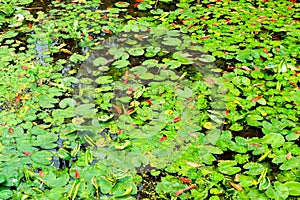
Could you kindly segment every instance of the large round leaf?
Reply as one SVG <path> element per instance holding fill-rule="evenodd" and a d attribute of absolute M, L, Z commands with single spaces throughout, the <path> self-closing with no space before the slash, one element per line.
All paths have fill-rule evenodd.
<path fill-rule="evenodd" d="M 34 161 L 36 163 L 45 165 L 49 165 L 51 163 L 52 157 L 52 153 L 47 151 L 41 150 L 43 151 L 38 151 L 32 154 L 31 157 L 32 161 Z"/>

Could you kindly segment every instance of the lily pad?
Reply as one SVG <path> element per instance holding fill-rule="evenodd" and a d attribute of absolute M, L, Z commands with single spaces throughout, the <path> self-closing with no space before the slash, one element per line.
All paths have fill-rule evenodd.
<path fill-rule="evenodd" d="M 300 183 L 295 181 L 290 181 L 283 184 L 283 185 L 288 188 L 289 192 L 289 195 L 294 196 L 300 196 Z"/>
<path fill-rule="evenodd" d="M 51 163 L 52 158 L 53 154 L 51 152 L 42 150 L 40 151 L 38 151 L 32 154 L 31 157 L 32 161 L 39 164 L 48 165 Z"/>
<path fill-rule="evenodd" d="M 98 57 L 100 58 L 96 58 L 93 62 L 94 65 L 96 66 L 105 65 L 107 63 L 107 59 L 102 57 Z"/>

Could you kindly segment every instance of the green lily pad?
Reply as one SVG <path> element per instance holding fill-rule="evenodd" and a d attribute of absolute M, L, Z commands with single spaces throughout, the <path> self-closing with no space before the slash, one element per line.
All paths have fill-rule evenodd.
<path fill-rule="evenodd" d="M 135 47 L 137 48 L 132 48 L 128 50 L 128 53 L 133 56 L 140 56 L 144 54 L 144 49 L 141 47 Z"/>
<path fill-rule="evenodd" d="M 115 3 L 116 6 L 121 8 L 125 8 L 129 6 L 130 4 L 127 2 L 119 2 Z"/>
<path fill-rule="evenodd" d="M 127 60 L 119 60 L 114 62 L 113 61 L 113 65 L 117 67 L 115 68 L 122 68 L 126 67 L 131 63 Z"/>
<path fill-rule="evenodd" d="M 178 89 L 176 90 L 176 94 L 180 97 L 184 98 L 188 98 L 193 96 L 193 90 L 188 87 L 184 87 L 183 91 L 182 89 Z"/>
<path fill-rule="evenodd" d="M 104 194 L 109 194 L 111 191 L 113 187 L 113 186 L 112 182 L 109 181 L 105 179 L 100 179 L 98 182 L 100 189 L 100 191 Z"/>
<path fill-rule="evenodd" d="M 113 82 L 112 77 L 110 76 L 101 76 L 95 80 L 96 83 L 101 84 L 109 84 Z"/>
<path fill-rule="evenodd" d="M 283 185 L 288 188 L 289 192 L 289 195 L 294 196 L 300 196 L 300 182 L 292 181 L 290 181 L 283 184 Z"/>
<path fill-rule="evenodd" d="M 38 151 L 32 154 L 31 157 L 32 161 L 39 164 L 48 165 L 51 163 L 52 158 L 53 154 L 52 153 L 47 151 L 41 150 L 42 151 Z"/>
<path fill-rule="evenodd" d="M 57 146 L 56 142 L 58 138 L 58 136 L 56 134 L 48 132 L 43 133 L 45 134 L 39 135 L 37 136 L 37 140 L 35 145 L 39 146 L 44 149 L 52 149 L 56 147 Z"/>
<path fill-rule="evenodd" d="M 105 65 L 107 63 L 107 59 L 106 59 L 102 57 L 98 57 L 100 58 L 96 58 L 93 62 L 94 65 L 96 66 Z"/>
<path fill-rule="evenodd" d="M 95 105 L 93 104 L 84 104 L 79 106 L 75 109 L 75 113 L 80 116 L 87 116 L 92 115 L 96 113 Z"/>
<path fill-rule="evenodd" d="M 76 106 L 76 101 L 74 99 L 68 98 L 64 98 L 66 99 L 61 100 L 59 104 L 60 108 L 72 107 Z"/>
<path fill-rule="evenodd" d="M 0 184 L 6 181 L 6 177 L 4 175 L 0 174 Z"/>
<path fill-rule="evenodd" d="M 4 199 L 4 200 L 8 199 L 12 199 L 11 198 L 13 195 L 13 191 L 11 190 L 1 190 L 0 193 L 0 199 Z"/>
<path fill-rule="evenodd" d="M 279 167 L 281 171 L 282 170 L 289 170 L 294 169 L 298 167 L 299 167 L 300 163 L 300 159 L 296 157 L 293 157 L 288 160 L 285 160 L 283 164 Z"/>
<path fill-rule="evenodd" d="M 213 62 L 217 59 L 213 56 L 209 55 L 200 55 L 202 56 L 196 59 L 200 60 L 202 62 Z"/>
<path fill-rule="evenodd" d="M 270 144 L 273 148 L 277 148 L 281 146 L 281 144 L 282 146 L 285 140 L 284 137 L 280 134 L 274 133 L 270 133 L 266 135 L 262 138 L 262 143 L 265 144 Z"/>
<path fill-rule="evenodd" d="M 71 61 L 75 63 L 79 62 L 77 61 L 82 61 L 86 60 L 86 56 L 80 55 L 76 53 L 72 54 L 72 56 L 70 57 L 70 61 Z"/>
<path fill-rule="evenodd" d="M 65 170 L 63 171 L 57 171 L 56 173 L 53 171 L 51 171 L 45 174 L 43 178 L 44 182 L 45 180 L 46 185 L 52 188 L 60 188 L 65 186 L 69 181 L 69 175 L 67 171 Z"/>
<path fill-rule="evenodd" d="M 58 103 L 58 100 L 52 97 L 46 95 L 42 95 L 44 96 L 39 97 L 39 102 L 38 102 L 41 107 L 44 108 L 53 108 L 55 105 L 54 104 Z"/>
<path fill-rule="evenodd" d="M 57 152 L 58 157 L 59 157 L 65 160 L 70 160 L 71 156 L 70 158 L 70 153 L 66 150 L 62 148 L 60 148 Z"/>

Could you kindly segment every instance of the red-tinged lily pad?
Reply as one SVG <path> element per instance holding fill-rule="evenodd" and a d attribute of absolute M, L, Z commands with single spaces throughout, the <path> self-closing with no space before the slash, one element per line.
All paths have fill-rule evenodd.
<path fill-rule="evenodd" d="M 204 36 L 203 36 L 198 39 L 202 40 L 205 40 L 210 38 L 210 36 L 208 35 Z"/>
<path fill-rule="evenodd" d="M 177 117 L 173 119 L 172 122 L 176 123 L 177 122 L 181 121 L 181 117 Z"/>
<path fill-rule="evenodd" d="M 165 136 L 164 134 L 158 141 L 158 142 L 162 142 L 166 140 L 167 138 L 166 134 Z"/>

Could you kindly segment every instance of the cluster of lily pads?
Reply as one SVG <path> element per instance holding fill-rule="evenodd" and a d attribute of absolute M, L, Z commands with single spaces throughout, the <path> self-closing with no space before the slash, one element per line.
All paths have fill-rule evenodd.
<path fill-rule="evenodd" d="M 299 35 L 299 4 L 294 1 L 255 1 L 205 0 L 201 1 L 181 0 L 176 3 L 170 0 L 104 1 L 87 0 L 71 1 L 9 1 L 1 0 L 0 5 L 0 142 L 0 199 L 206 199 L 297 199 L 300 195 L 300 162 L 299 139 L 300 133 L 299 118 L 300 112 Z"/>

